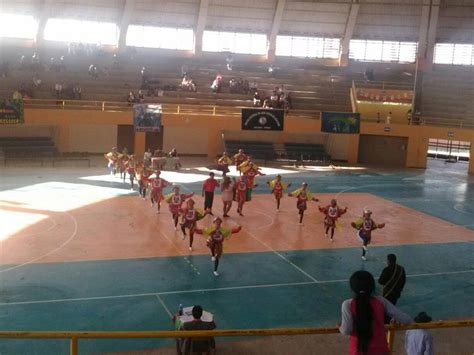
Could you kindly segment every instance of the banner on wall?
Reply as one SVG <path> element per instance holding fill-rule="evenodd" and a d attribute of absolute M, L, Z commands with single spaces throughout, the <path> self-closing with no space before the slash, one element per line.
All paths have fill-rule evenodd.
<path fill-rule="evenodd" d="M 321 112 L 321 131 L 328 133 L 360 133 L 360 113 L 331 112 Z"/>
<path fill-rule="evenodd" d="M 162 106 L 158 104 L 133 104 L 133 120 L 136 133 L 137 132 L 160 132 L 161 128 L 161 122 Z"/>
<path fill-rule="evenodd" d="M 24 124 L 24 105 L 23 100 L 4 99 L 0 99 L 0 124 Z"/>
<path fill-rule="evenodd" d="M 243 108 L 241 112 L 242 130 L 255 130 L 278 131 L 282 131 L 284 127 L 284 110 L 274 109 Z"/>

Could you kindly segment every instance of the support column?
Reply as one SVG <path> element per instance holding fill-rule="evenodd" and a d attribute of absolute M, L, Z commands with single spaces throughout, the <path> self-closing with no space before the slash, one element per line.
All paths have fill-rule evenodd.
<path fill-rule="evenodd" d="M 421 20 L 419 34 L 417 60 L 419 69 L 424 70 L 431 69 L 433 65 L 434 49 L 436 42 L 437 27 L 439 15 L 439 10 L 440 0 L 424 0 L 423 2 Z"/>
<path fill-rule="evenodd" d="M 203 34 L 206 24 L 209 5 L 209 0 L 201 0 L 200 5 L 197 22 L 195 30 L 195 34 L 194 53 L 196 56 L 200 56 L 202 54 Z"/>
<path fill-rule="evenodd" d="M 339 63 L 339 66 L 347 66 L 348 64 L 349 57 L 350 41 L 352 38 L 357 18 L 360 5 L 359 6 L 358 0 L 354 0 L 350 6 L 350 10 L 347 19 L 343 38 L 341 44 Z"/>
<path fill-rule="evenodd" d="M 43 0 L 43 1 L 40 8 L 38 18 L 38 28 L 35 40 L 37 46 L 41 46 L 44 40 L 44 32 L 46 24 L 50 16 L 51 10 L 51 0 Z"/>
<path fill-rule="evenodd" d="M 285 6 L 287 0 L 278 0 L 273 20 L 270 34 L 268 38 L 267 60 L 271 62 L 275 59 L 276 44 L 276 40 L 280 27 Z"/>
<path fill-rule="evenodd" d="M 130 18 L 134 8 L 135 2 L 135 0 L 126 0 L 124 6 L 120 23 L 119 31 L 119 36 L 118 47 L 119 51 L 123 52 L 125 50 L 126 46 L 126 37 L 128 26 L 130 22 Z"/>

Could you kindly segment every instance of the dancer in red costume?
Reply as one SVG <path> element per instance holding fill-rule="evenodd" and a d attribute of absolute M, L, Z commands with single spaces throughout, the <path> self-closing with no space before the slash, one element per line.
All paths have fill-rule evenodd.
<path fill-rule="evenodd" d="M 232 180 L 229 177 L 225 176 L 221 185 L 221 193 L 223 204 L 223 217 L 229 217 L 228 213 L 230 210 L 232 206 L 234 191 L 235 179 L 233 184 Z"/>
<path fill-rule="evenodd" d="M 247 156 L 242 149 L 239 149 L 237 155 L 236 153 L 233 157 L 235 164 L 237 170 L 241 173 L 239 168 L 241 164 L 245 162 L 248 158 Z"/>
<path fill-rule="evenodd" d="M 142 162 L 139 167 L 137 167 L 136 171 L 137 181 L 139 189 L 139 196 L 141 196 L 144 200 L 146 197 L 146 193 L 149 183 L 149 178 L 153 173 L 153 171 L 143 166 Z"/>
<path fill-rule="evenodd" d="M 186 229 L 189 229 L 189 250 L 192 251 L 192 248 L 196 226 L 197 221 L 203 218 L 206 214 L 206 212 L 194 208 L 195 202 L 193 199 L 189 199 L 186 203 L 186 207 L 181 211 L 182 217 L 181 225 L 181 229 L 183 233 L 183 241 L 186 236 Z"/>
<path fill-rule="evenodd" d="M 338 218 L 348 211 L 346 206 L 344 209 L 338 207 L 336 199 L 332 199 L 330 205 L 323 207 L 318 206 L 320 212 L 324 213 L 325 215 L 324 223 L 325 227 L 325 236 L 328 237 L 329 230 L 331 230 L 331 236 L 330 238 L 333 242 L 334 233 L 336 226 Z"/>
<path fill-rule="evenodd" d="M 273 194 L 276 200 L 277 205 L 277 209 L 279 212 L 280 208 L 280 201 L 283 196 L 283 193 L 285 189 L 291 186 L 291 183 L 288 184 L 283 182 L 281 179 L 281 175 L 276 175 L 276 179 L 268 181 L 267 183 L 272 189 L 271 193 Z"/>
<path fill-rule="evenodd" d="M 238 206 L 237 211 L 240 216 L 243 216 L 243 207 L 245 202 L 247 198 L 248 182 L 248 178 L 245 174 L 239 178 L 235 184 L 236 194 L 236 200 L 238 204 Z"/>
<path fill-rule="evenodd" d="M 206 243 L 210 250 L 212 255 L 211 259 L 214 263 L 214 275 L 219 277 L 218 268 L 220 259 L 223 253 L 223 244 L 225 239 L 229 238 L 232 234 L 237 233 L 242 229 L 241 226 L 237 226 L 231 229 L 229 229 L 222 227 L 222 220 L 220 217 L 216 217 L 213 221 L 213 225 L 207 228 L 203 229 L 196 228 L 195 232 L 198 234 L 202 234 L 208 237 Z"/>
<path fill-rule="evenodd" d="M 177 231 L 178 219 L 181 212 L 183 202 L 187 199 L 192 197 L 194 194 L 193 192 L 189 194 L 180 194 L 180 189 L 178 186 L 174 186 L 170 194 L 166 195 L 165 200 L 169 205 L 169 209 L 172 215 L 174 226 Z"/>
<path fill-rule="evenodd" d="M 152 207 L 153 207 L 155 202 L 157 203 L 157 213 L 160 213 L 161 204 L 161 200 L 163 200 L 163 189 L 171 184 L 170 183 L 170 182 L 160 177 L 162 171 L 158 170 L 155 172 L 156 177 L 151 179 L 151 186 L 152 190 L 150 195 Z"/>
<path fill-rule="evenodd" d="M 304 212 L 307 208 L 307 201 L 319 201 L 317 198 L 313 197 L 311 192 L 307 189 L 308 184 L 306 182 L 302 182 L 302 187 L 290 193 L 289 194 L 290 197 L 296 197 L 297 199 L 297 206 L 296 204 L 300 216 L 299 225 L 303 226 L 303 222 Z"/>
<path fill-rule="evenodd" d="M 369 210 L 364 210 L 363 217 L 351 223 L 351 226 L 357 230 L 357 235 L 359 239 L 363 242 L 362 251 L 362 259 L 367 261 L 366 254 L 368 251 L 368 246 L 371 241 L 371 234 L 373 230 L 377 229 L 384 228 L 385 223 L 378 224 L 371 218 L 372 212 Z"/>

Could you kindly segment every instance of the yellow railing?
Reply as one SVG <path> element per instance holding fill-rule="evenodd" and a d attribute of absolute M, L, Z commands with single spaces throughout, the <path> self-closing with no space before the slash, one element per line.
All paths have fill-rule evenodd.
<path fill-rule="evenodd" d="M 226 336 L 224 337 L 258 336 L 306 335 L 313 334 L 335 334 L 340 332 L 337 327 L 320 327 L 318 328 L 283 328 L 261 329 L 231 330 L 195 331 L 86 331 L 10 331 L 0 331 L 0 338 L 51 339 L 70 339 L 70 355 L 78 355 L 78 343 L 79 339 L 103 339 L 136 338 L 192 338 L 213 337 Z M 474 327 L 474 319 L 466 319 L 468 320 L 445 321 L 441 321 L 426 323 L 414 323 L 406 325 L 392 325 L 386 326 L 387 330 L 387 339 L 391 352 L 393 349 L 395 332 L 410 329 L 438 329 L 449 328 Z"/>

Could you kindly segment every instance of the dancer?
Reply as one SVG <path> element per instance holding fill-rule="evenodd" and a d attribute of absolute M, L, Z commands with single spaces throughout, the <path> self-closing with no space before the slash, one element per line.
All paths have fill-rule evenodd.
<path fill-rule="evenodd" d="M 299 212 L 300 217 L 299 221 L 299 225 L 304 226 L 303 222 L 304 212 L 307 208 L 307 201 L 319 201 L 317 198 L 313 197 L 311 192 L 307 189 L 308 184 L 306 182 L 302 182 L 302 187 L 288 194 L 291 197 L 296 197 L 297 199 L 297 205 L 296 205 Z"/>
<path fill-rule="evenodd" d="M 231 158 L 229 157 L 227 152 L 223 152 L 223 155 L 217 161 L 217 170 L 222 172 L 222 176 L 225 177 L 228 172 L 229 174 L 229 165 L 233 162 Z"/>
<path fill-rule="evenodd" d="M 384 228 L 385 223 L 378 224 L 371 218 L 372 212 L 369 210 L 363 210 L 363 217 L 351 223 L 351 226 L 357 230 L 357 235 L 359 239 L 363 242 L 362 251 L 362 259 L 367 261 L 366 255 L 368 251 L 368 246 L 371 241 L 371 234 L 373 230 L 378 229 Z"/>
<path fill-rule="evenodd" d="M 247 197 L 248 182 L 248 178 L 246 175 L 242 175 L 237 181 L 235 185 L 236 193 L 236 200 L 238 204 L 238 206 L 237 211 L 240 216 L 243 216 L 243 206 L 245 202 Z"/>
<path fill-rule="evenodd" d="M 334 233 L 336 226 L 338 218 L 348 211 L 346 206 L 343 210 L 338 207 L 336 199 L 332 199 L 330 205 L 324 207 L 318 206 L 320 212 L 324 213 L 325 215 L 324 223 L 325 227 L 325 236 L 328 237 L 329 230 L 331 230 L 331 235 L 330 240 L 333 241 Z"/>
<path fill-rule="evenodd" d="M 165 200 L 169 205 L 169 209 L 172 215 L 173 223 L 176 231 L 177 230 L 178 220 L 179 215 L 181 211 L 183 202 L 187 199 L 192 197 L 195 194 L 192 192 L 189 194 L 180 194 L 180 189 L 178 186 L 174 186 L 170 194 L 166 195 Z"/>
<path fill-rule="evenodd" d="M 238 233 L 242 228 L 241 226 L 237 226 L 231 229 L 229 229 L 222 227 L 222 220 L 220 217 L 216 217 L 213 221 L 213 225 L 207 228 L 203 229 L 196 228 L 195 232 L 198 234 L 202 234 L 208 237 L 206 243 L 210 250 L 212 255 L 211 259 L 214 263 L 214 275 L 219 276 L 218 270 L 219 262 L 223 252 L 223 245 L 224 239 L 230 238 L 231 234 Z"/>
<path fill-rule="evenodd" d="M 127 171 L 129 175 L 130 185 L 130 189 L 133 190 L 134 186 L 134 181 L 136 174 L 136 170 L 137 166 L 134 155 L 133 154 L 129 156 L 129 159 L 126 165 L 126 171 Z"/>
<path fill-rule="evenodd" d="M 117 149 L 116 147 L 113 147 L 111 151 L 111 152 L 104 154 L 104 157 L 108 160 L 108 164 L 107 165 L 110 175 L 115 175 L 116 169 L 115 171 L 116 166 L 116 162 L 118 158 L 118 154 Z"/>
<path fill-rule="evenodd" d="M 139 192 L 139 196 L 141 196 L 145 201 L 146 197 L 146 193 L 149 182 L 149 178 L 152 174 L 154 172 L 150 170 L 142 164 L 136 169 L 137 184 L 138 182 Z"/>
<path fill-rule="evenodd" d="M 228 213 L 231 209 L 234 195 L 234 191 L 235 179 L 234 180 L 234 184 L 232 181 L 228 176 L 224 177 L 223 181 L 221 185 L 221 189 L 223 204 L 223 217 L 229 217 Z"/>
<path fill-rule="evenodd" d="M 129 157 L 127 153 L 121 153 L 123 154 L 118 154 L 117 164 L 117 168 L 120 174 L 120 178 L 122 178 L 124 183 L 125 183 L 126 176 L 127 172 L 127 165 L 130 158 Z M 125 147 L 123 152 L 127 151 Z"/>
<path fill-rule="evenodd" d="M 171 184 L 170 183 L 170 182 L 160 177 L 162 171 L 158 170 L 155 173 L 156 177 L 151 179 L 151 186 L 152 190 L 150 195 L 151 203 L 151 204 L 153 208 L 155 201 L 157 204 L 157 213 L 160 213 L 161 204 L 161 200 L 163 200 L 163 189 Z"/>
<path fill-rule="evenodd" d="M 291 183 L 288 184 L 283 182 L 281 179 L 282 179 L 281 175 L 277 175 L 275 179 L 268 181 L 267 183 L 272 189 L 271 193 L 273 194 L 276 200 L 277 205 L 277 209 L 279 212 L 280 208 L 280 201 L 283 196 L 283 191 L 287 188 L 291 186 Z"/>
<path fill-rule="evenodd" d="M 236 153 L 233 157 L 235 164 L 237 170 L 241 173 L 239 169 L 240 165 L 247 160 L 248 156 L 244 153 L 243 149 L 239 149 L 237 155 Z"/>
<path fill-rule="evenodd" d="M 252 162 L 250 161 L 249 160 L 245 167 L 242 168 L 242 173 L 248 178 L 247 180 L 248 186 L 246 198 L 246 202 L 251 200 L 251 195 L 254 187 L 258 186 L 255 182 L 255 177 L 258 175 L 263 176 L 267 175 L 261 172 L 260 173 L 260 168 Z"/>
<path fill-rule="evenodd" d="M 183 241 L 186 236 L 186 229 L 189 229 L 189 250 L 192 251 L 192 248 L 196 226 L 196 222 L 201 219 L 206 215 L 206 212 L 201 211 L 194 208 L 195 202 L 192 198 L 186 201 L 186 207 L 181 211 L 182 217 L 181 225 L 181 229 L 183 233 Z"/>
<path fill-rule="evenodd" d="M 204 181 L 202 187 L 202 196 L 205 198 L 204 203 L 204 208 L 205 210 L 208 214 L 213 215 L 212 210 L 214 196 L 214 192 L 215 188 L 219 186 L 219 182 L 214 178 L 215 176 L 216 175 L 212 172 L 209 173 L 209 178 Z"/>

